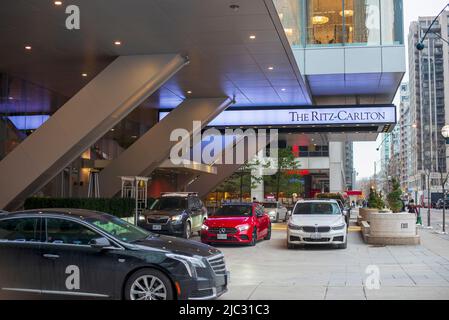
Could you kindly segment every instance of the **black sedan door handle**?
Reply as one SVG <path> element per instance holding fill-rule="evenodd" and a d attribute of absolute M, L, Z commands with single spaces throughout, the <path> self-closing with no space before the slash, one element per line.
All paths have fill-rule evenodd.
<path fill-rule="evenodd" d="M 43 257 L 47 259 L 53 259 L 51 260 L 59 259 L 60 256 L 59 255 L 51 254 L 44 254 Z"/>

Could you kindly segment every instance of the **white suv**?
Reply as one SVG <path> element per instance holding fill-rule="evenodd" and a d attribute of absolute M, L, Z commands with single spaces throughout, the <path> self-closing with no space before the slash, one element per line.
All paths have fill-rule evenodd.
<path fill-rule="evenodd" d="M 302 200 L 297 202 L 288 221 L 287 236 L 287 244 L 289 249 L 294 248 L 295 245 L 306 244 L 334 244 L 344 250 L 347 246 L 347 225 L 345 221 L 345 217 L 336 200 Z"/>
<path fill-rule="evenodd" d="M 271 222 L 275 222 L 286 221 L 287 219 L 287 212 L 288 212 L 287 208 L 280 203 L 281 202 L 273 201 L 267 201 L 262 203 L 262 204 L 264 208 L 264 212 L 268 215 L 269 215 L 270 219 Z"/>

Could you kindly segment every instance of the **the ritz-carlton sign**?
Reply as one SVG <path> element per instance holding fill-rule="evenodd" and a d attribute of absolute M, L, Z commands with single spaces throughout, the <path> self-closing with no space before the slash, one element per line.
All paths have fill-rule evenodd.
<path fill-rule="evenodd" d="M 325 112 L 321 111 L 302 112 L 294 111 L 289 111 L 290 119 L 292 123 L 301 122 L 325 122 L 366 121 L 385 121 L 387 116 L 386 111 L 363 111 L 359 110 L 355 111 L 349 110 L 340 110 Z"/>
<path fill-rule="evenodd" d="M 307 108 L 303 107 L 299 108 L 290 108 L 280 107 L 253 109 L 233 108 L 223 112 L 210 122 L 208 126 L 224 127 L 229 126 L 269 126 L 314 125 L 333 125 L 354 124 L 367 125 L 374 124 L 376 125 L 396 123 L 396 107 L 391 104 L 387 105 L 371 105 L 349 106 L 315 107 Z M 169 112 L 161 111 L 159 117 L 161 121 Z"/>

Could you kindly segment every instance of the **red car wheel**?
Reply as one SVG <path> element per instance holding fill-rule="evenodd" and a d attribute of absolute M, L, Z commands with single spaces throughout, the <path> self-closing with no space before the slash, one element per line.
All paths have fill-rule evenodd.
<path fill-rule="evenodd" d="M 251 242 L 248 244 L 251 246 L 255 246 L 257 242 L 257 231 L 256 227 L 254 227 L 252 235 Z"/>

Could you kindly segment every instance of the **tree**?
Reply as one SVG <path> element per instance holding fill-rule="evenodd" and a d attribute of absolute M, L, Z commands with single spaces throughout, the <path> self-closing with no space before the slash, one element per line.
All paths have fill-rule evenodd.
<path fill-rule="evenodd" d="M 278 158 L 276 163 L 276 167 L 277 171 L 275 175 L 276 183 L 276 199 L 279 200 L 280 187 L 282 178 L 286 178 L 286 170 L 295 170 L 299 169 L 299 165 L 292 151 L 292 147 L 287 147 L 289 148 L 278 149 Z M 293 176 L 287 177 L 290 178 L 294 178 L 294 174 Z"/>
<path fill-rule="evenodd" d="M 218 186 L 216 188 L 213 192 L 222 192 L 239 193 L 239 197 L 240 201 L 243 201 L 243 195 L 245 191 L 249 192 L 259 184 L 263 181 L 263 177 L 252 173 L 261 166 L 263 168 L 267 168 L 271 165 L 268 163 L 261 163 L 261 161 L 257 159 L 254 160 L 247 161 L 235 172 Z"/>
<path fill-rule="evenodd" d="M 371 208 L 383 209 L 385 204 L 384 203 L 381 196 L 380 195 L 374 188 L 371 188 L 368 200 L 368 207 Z"/>
<path fill-rule="evenodd" d="M 396 213 L 400 212 L 403 206 L 403 204 L 401 200 L 402 191 L 400 187 L 400 185 L 396 178 L 392 178 L 392 190 L 387 196 L 388 204 L 392 212 Z"/>

